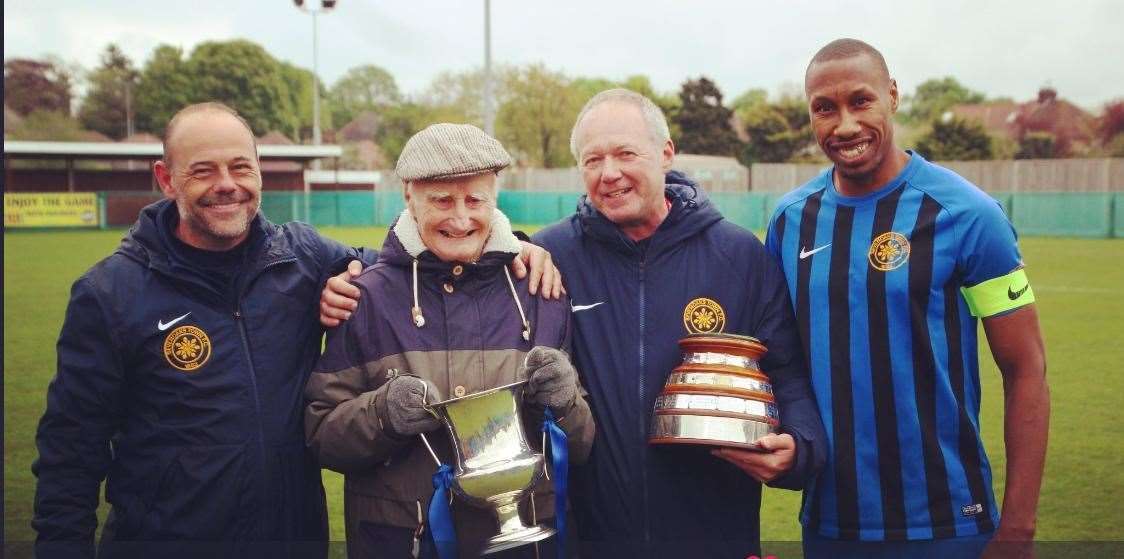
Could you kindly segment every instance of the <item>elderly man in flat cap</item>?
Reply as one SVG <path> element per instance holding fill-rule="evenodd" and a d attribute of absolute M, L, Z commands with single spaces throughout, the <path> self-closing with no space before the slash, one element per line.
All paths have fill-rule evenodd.
<path fill-rule="evenodd" d="M 417 434 L 438 430 L 440 422 L 423 407 L 443 397 L 458 397 L 526 379 L 524 418 L 528 433 L 537 433 L 547 408 L 567 435 L 570 462 L 584 463 L 593 442 L 594 424 L 575 371 L 567 355 L 570 329 L 568 304 L 529 294 L 526 280 L 515 280 L 506 268 L 521 248 L 506 217 L 497 208 L 497 174 L 511 159 L 500 143 L 472 125 L 435 124 L 413 136 L 404 147 L 395 170 L 405 184 L 406 207 L 393 226 L 375 264 L 356 278 L 362 296 L 351 319 L 329 334 L 326 348 L 307 386 L 306 436 L 322 465 L 345 474 L 345 518 L 349 557 L 434 556 L 427 515 L 436 465 Z M 453 499 L 452 510 L 460 556 L 475 556 L 497 527 L 491 511 Z M 542 522 L 555 516 L 550 482 L 542 478 L 520 509 L 526 523 Z M 428 438 L 443 463 L 453 463 L 454 456 L 447 436 L 437 434 Z M 531 556 L 537 551 L 530 545 L 507 551 L 512 556 Z M 543 557 L 555 546 L 542 546 Z"/>

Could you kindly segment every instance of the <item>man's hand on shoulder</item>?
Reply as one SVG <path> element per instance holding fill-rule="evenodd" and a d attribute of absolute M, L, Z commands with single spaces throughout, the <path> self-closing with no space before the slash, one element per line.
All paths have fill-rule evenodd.
<path fill-rule="evenodd" d="M 761 483 L 768 483 L 780 477 L 795 465 L 796 444 L 794 438 L 786 433 L 765 435 L 756 441 L 761 451 L 753 451 L 728 448 L 720 448 L 712 450 L 712 454 L 727 461 L 736 466 Z"/>
<path fill-rule="evenodd" d="M 360 289 L 349 282 L 362 273 L 363 265 L 359 260 L 352 260 L 348 265 L 347 270 L 338 275 L 329 278 L 321 294 L 320 309 L 320 323 L 327 328 L 334 328 L 351 317 L 351 313 L 356 309 L 360 295 Z"/>
<path fill-rule="evenodd" d="M 543 248 L 526 241 L 521 241 L 522 249 L 519 255 L 512 263 L 511 268 L 516 277 L 521 279 L 529 275 L 529 292 L 533 295 L 540 292 L 545 299 L 559 299 L 565 291 L 562 285 L 561 272 L 554 266 L 550 253 Z"/>

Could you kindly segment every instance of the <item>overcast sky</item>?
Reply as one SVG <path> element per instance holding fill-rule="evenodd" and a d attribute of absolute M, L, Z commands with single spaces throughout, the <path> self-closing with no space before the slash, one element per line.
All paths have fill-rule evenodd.
<path fill-rule="evenodd" d="M 492 0 L 493 61 L 498 64 L 544 63 L 569 75 L 620 79 L 636 73 L 649 75 L 658 90 L 673 93 L 686 78 L 704 75 L 716 81 L 728 100 L 749 88 L 799 89 L 807 61 L 826 41 L 847 36 L 863 39 L 881 50 L 902 90 L 910 94 L 925 79 L 949 75 L 988 95 L 1029 100 L 1044 83 L 1054 86 L 1062 96 L 1096 112 L 1108 100 L 1124 96 L 1124 0 L 1041 1 L 944 0 L 939 2 L 792 0 L 695 1 L 629 0 Z M 291 0 L 4 0 L 4 57 L 55 55 L 92 69 L 106 44 L 116 41 L 140 67 L 157 44 L 168 43 L 189 49 L 203 41 L 245 38 L 262 44 L 275 57 L 312 68 L 312 17 L 298 10 Z M 467 70 L 483 63 L 483 0 L 339 0 L 336 10 L 320 17 L 320 77 L 329 85 L 350 67 L 371 63 L 389 70 L 405 93 L 420 93 L 439 72 Z"/>

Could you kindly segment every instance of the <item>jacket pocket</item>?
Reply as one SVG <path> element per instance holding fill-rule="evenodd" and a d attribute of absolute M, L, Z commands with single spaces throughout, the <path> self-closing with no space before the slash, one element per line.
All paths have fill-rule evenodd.
<path fill-rule="evenodd" d="M 264 526 L 263 538 L 274 541 L 297 540 L 328 540 L 328 529 L 325 493 L 323 488 L 319 465 L 302 442 L 271 447 L 269 451 L 272 462 L 269 470 L 276 473 L 270 477 L 269 499 L 266 509 L 261 512 Z"/>
<path fill-rule="evenodd" d="M 417 511 L 418 503 L 421 502 L 422 510 L 427 511 L 427 501 L 405 501 L 351 493 L 345 493 L 345 519 L 349 534 L 362 522 L 384 525 L 415 530 L 419 524 Z"/>
<path fill-rule="evenodd" d="M 398 558 L 413 557 L 412 546 L 415 533 L 415 529 L 359 520 L 354 526 L 354 530 L 348 533 L 347 544 L 348 557 L 381 557 Z"/>
<path fill-rule="evenodd" d="M 140 538 L 159 540 L 171 539 L 220 541 L 246 537 L 254 532 L 252 525 L 257 516 L 247 504 L 261 498 L 252 491 L 254 485 L 247 477 L 244 444 L 180 448 L 162 477 L 152 498 L 146 503 Z"/>
<path fill-rule="evenodd" d="M 166 480 L 179 453 L 179 448 L 152 449 L 144 454 L 119 450 L 119 454 L 108 476 L 106 487 L 106 499 L 112 506 L 112 513 L 107 519 L 107 524 L 103 532 L 103 540 L 122 540 L 151 539 L 151 535 L 146 533 L 144 524 L 148 513 L 149 503 L 153 502 L 158 489 L 167 483 Z"/>

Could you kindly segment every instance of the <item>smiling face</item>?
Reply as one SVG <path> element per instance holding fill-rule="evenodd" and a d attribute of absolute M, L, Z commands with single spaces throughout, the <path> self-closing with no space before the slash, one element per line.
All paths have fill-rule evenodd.
<path fill-rule="evenodd" d="M 634 240 L 641 240 L 652 235 L 668 213 L 664 195 L 665 173 L 670 169 L 674 155 L 672 140 L 656 141 L 638 106 L 623 102 L 609 101 L 593 107 L 582 119 L 575 134 L 578 162 L 586 186 L 588 198 L 594 207 Z"/>
<path fill-rule="evenodd" d="M 408 184 L 405 193 L 406 202 L 410 212 L 417 224 L 421 239 L 426 248 L 444 262 L 474 262 L 479 258 L 491 231 L 491 222 L 496 203 L 496 175 L 490 172 L 483 174 L 446 181 L 414 181 Z"/>
<path fill-rule="evenodd" d="M 220 111 L 207 110 L 184 115 L 178 122 L 171 137 L 167 138 L 167 161 L 159 161 L 153 166 L 156 177 L 166 197 L 175 200 L 180 218 L 175 234 L 187 244 L 201 249 L 219 251 L 232 249 L 248 237 L 249 226 L 259 210 L 262 184 L 260 168 L 251 132 L 232 115 Z"/>
<path fill-rule="evenodd" d="M 835 165 L 836 186 L 843 194 L 856 195 L 875 190 L 893 179 L 908 161 L 908 155 L 894 145 L 892 117 L 898 106 L 897 85 L 874 58 L 865 53 L 845 58 L 815 62 L 808 68 L 805 84 L 811 124 L 820 148 Z"/>

